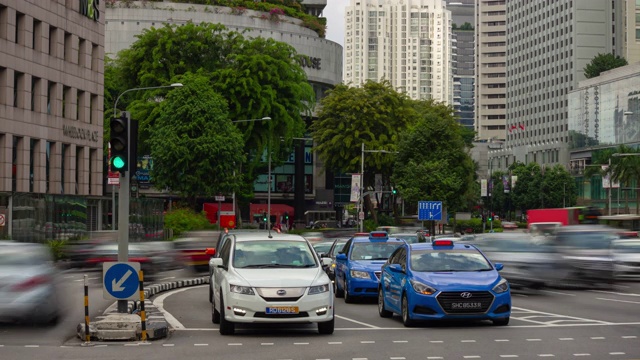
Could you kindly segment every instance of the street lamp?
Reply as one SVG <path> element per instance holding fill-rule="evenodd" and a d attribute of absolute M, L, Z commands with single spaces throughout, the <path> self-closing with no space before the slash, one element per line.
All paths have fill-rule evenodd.
<path fill-rule="evenodd" d="M 117 258 L 118 262 L 128 262 L 129 221 L 130 189 L 129 190 L 131 174 L 121 173 L 120 176 L 119 207 L 118 212 L 119 216 L 118 223 L 118 254 Z M 117 104 L 121 96 L 128 92 L 143 90 L 177 87 L 182 87 L 182 83 L 172 83 L 174 84 L 164 86 L 144 87 L 127 89 L 118 96 L 114 104 L 114 120 L 117 115 Z M 128 312 L 128 300 L 118 300 L 117 306 L 119 314 Z M 115 218 L 115 191 L 112 191 L 112 224 Z M 127 143 L 131 144 L 130 131 L 128 135 Z M 130 124 L 127 124 L 128 129 L 131 129 Z"/>
<path fill-rule="evenodd" d="M 261 121 L 267 121 L 272 120 L 272 118 L 267 116 L 261 118 L 253 119 L 233 120 L 232 123 L 250 122 Z M 236 202 L 235 189 L 232 194 L 232 210 L 234 214 L 235 216 L 236 214 Z M 271 168 L 270 163 L 270 156 L 269 159 L 269 178 L 268 183 L 269 191 L 268 200 L 269 204 L 268 205 L 270 211 L 270 172 Z M 235 168 L 234 171 L 233 175 L 235 178 Z M 220 226 L 220 224 L 218 221 L 218 226 Z"/>
<path fill-rule="evenodd" d="M 114 104 L 113 118 L 115 119 L 117 116 L 117 105 L 121 96 L 125 94 L 125 93 L 142 90 L 158 89 L 163 88 L 177 87 L 181 87 L 184 85 L 181 83 L 174 83 L 169 85 L 164 86 L 146 87 L 134 88 L 128 89 L 118 95 Z M 112 230 L 116 230 L 115 223 L 116 214 L 115 203 L 115 185 L 112 185 Z M 127 142 L 130 143 L 130 139 L 127 139 Z M 129 126 L 131 124 L 127 124 L 128 128 Z"/>
<path fill-rule="evenodd" d="M 361 145 L 361 172 L 360 183 L 359 206 L 359 215 L 358 213 L 359 221 L 359 231 L 363 233 L 363 224 L 364 216 L 360 217 L 360 212 L 364 213 L 364 204 L 363 200 L 364 192 L 363 194 L 364 171 L 364 153 L 398 153 L 397 151 L 379 150 L 365 150 L 365 145 L 363 142 Z"/>

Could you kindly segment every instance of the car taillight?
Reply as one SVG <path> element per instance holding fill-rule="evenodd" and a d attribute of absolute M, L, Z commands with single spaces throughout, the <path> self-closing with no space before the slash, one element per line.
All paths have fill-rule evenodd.
<path fill-rule="evenodd" d="M 18 292 L 31 290 L 31 289 L 41 285 L 51 283 L 51 279 L 47 276 L 36 276 L 28 279 L 12 286 L 10 290 Z"/>
<path fill-rule="evenodd" d="M 150 259 L 146 257 L 132 257 L 134 258 L 129 258 L 128 262 L 134 262 L 145 263 L 150 262 Z"/>

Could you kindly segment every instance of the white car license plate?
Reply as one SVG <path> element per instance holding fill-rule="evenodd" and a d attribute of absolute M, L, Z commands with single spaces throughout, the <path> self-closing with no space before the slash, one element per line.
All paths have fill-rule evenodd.
<path fill-rule="evenodd" d="M 299 310 L 297 306 L 275 306 L 273 307 L 267 307 L 266 310 L 266 314 L 298 314 Z"/>
<path fill-rule="evenodd" d="M 483 305 L 479 302 L 455 302 L 451 304 L 451 308 L 454 309 L 481 309 Z"/>

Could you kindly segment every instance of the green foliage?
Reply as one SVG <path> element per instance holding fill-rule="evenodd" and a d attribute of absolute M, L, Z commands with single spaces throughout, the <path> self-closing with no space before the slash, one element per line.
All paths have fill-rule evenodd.
<path fill-rule="evenodd" d="M 227 100 L 227 121 L 271 117 L 272 121 L 244 122 L 233 124 L 241 131 L 243 148 L 239 153 L 250 155 L 244 163 L 236 162 L 237 174 L 243 174 L 242 183 L 236 194 L 240 204 L 253 197 L 253 182 L 258 174 L 266 172 L 266 165 L 261 162 L 261 157 L 271 143 L 273 166 L 278 166 L 291 150 L 292 138 L 304 136 L 305 124 L 303 117 L 308 116 L 315 105 L 315 94 L 299 62 L 299 57 L 294 48 L 287 44 L 264 38 L 245 38 L 241 33 L 230 31 L 220 24 L 203 23 L 197 24 L 189 22 L 179 26 L 171 25 L 145 30 L 131 47 L 120 52 L 117 60 L 108 63 L 105 72 L 105 87 L 111 97 L 133 88 L 162 86 L 179 81 L 184 74 L 192 73 L 209 80 L 209 86 Z M 130 92 L 119 100 L 119 108 L 129 110 L 140 125 L 139 154 L 152 154 L 150 138 L 156 127 L 156 122 L 160 116 L 176 116 L 159 110 L 162 98 L 178 90 L 162 88 Z M 202 93 L 193 93 L 193 99 L 186 99 L 190 103 L 206 102 Z M 105 101 L 105 113 L 110 112 Z M 183 109 L 182 115 L 187 115 L 188 109 Z M 216 157 L 215 161 L 228 160 Z M 106 120 L 105 129 L 109 128 Z M 210 114 L 215 117 L 221 114 Z"/>
<path fill-rule="evenodd" d="M 211 228 L 211 225 L 203 212 L 197 213 L 193 210 L 189 208 L 176 208 L 166 214 L 164 218 L 165 225 L 165 229 L 172 229 L 174 238 L 187 231 L 200 230 Z"/>
<path fill-rule="evenodd" d="M 482 220 L 478 218 L 473 218 L 469 220 L 457 220 L 456 222 L 454 231 L 462 233 L 469 233 L 468 230 L 471 229 L 473 234 L 478 234 L 483 232 Z M 489 228 L 489 224 L 488 221 L 486 227 Z M 495 228 L 495 221 L 494 226 Z"/>
<path fill-rule="evenodd" d="M 577 200 L 577 189 L 575 181 L 573 177 L 563 166 L 559 165 L 549 168 L 543 170 L 538 163 L 530 163 L 526 165 L 518 162 L 510 165 L 510 174 L 517 176 L 517 184 L 511 188 L 509 195 L 514 209 L 521 209 L 523 212 L 529 209 L 566 207 L 574 206 Z M 493 203 L 494 209 L 504 209 L 504 197 L 500 198 L 503 188 L 501 182 L 494 187 L 494 193 L 498 199 Z M 498 182 L 499 178 L 493 180 Z"/>
<path fill-rule="evenodd" d="M 611 53 L 607 53 L 605 54 L 599 54 L 593 58 L 591 62 L 584 67 L 586 68 L 583 69 L 585 77 L 588 79 L 599 76 L 602 72 L 627 65 L 628 63 L 626 59 L 618 55 L 615 55 Z"/>
<path fill-rule="evenodd" d="M 386 214 L 378 214 L 377 218 L 378 222 L 378 226 L 391 226 L 398 225 L 395 223 L 395 219 L 393 217 Z"/>
<path fill-rule="evenodd" d="M 615 153 L 610 153 L 611 164 L 610 175 L 613 182 L 619 182 L 622 187 L 633 187 L 640 178 L 640 150 L 626 145 L 620 145 L 615 149 Z M 640 191 L 636 191 L 636 214 L 640 214 Z"/>
<path fill-rule="evenodd" d="M 363 221 L 363 228 L 364 232 L 370 232 L 376 230 L 379 225 L 377 223 L 374 219 L 366 219 L 364 220 Z"/>
<path fill-rule="evenodd" d="M 198 196 L 212 197 L 219 193 L 231 193 L 237 189 L 237 180 L 241 178 L 241 174 L 234 174 L 235 166 L 244 162 L 242 134 L 228 119 L 227 105 L 225 99 L 211 88 L 207 77 L 188 73 L 177 79 L 186 85 L 169 93 L 166 100 L 162 102 L 156 111 L 158 117 L 148 140 L 155 163 L 152 173 L 156 186 L 160 188 L 168 187 L 189 199 L 194 199 Z"/>
<path fill-rule="evenodd" d="M 392 179 L 406 203 L 414 207 L 420 200 L 441 200 L 448 211 L 466 210 L 468 197 L 474 188 L 475 176 L 475 164 L 469 155 L 462 134 L 462 127 L 456 121 L 451 107 L 431 101 L 416 102 L 415 111 L 421 115 L 419 121 L 401 134 L 398 144 L 399 153 L 396 158 L 395 169 Z"/>
<path fill-rule="evenodd" d="M 65 259 L 66 257 L 66 249 L 68 241 L 66 240 L 47 240 L 46 243 L 47 245 L 50 249 L 54 259 L 55 262 L 60 261 Z"/>

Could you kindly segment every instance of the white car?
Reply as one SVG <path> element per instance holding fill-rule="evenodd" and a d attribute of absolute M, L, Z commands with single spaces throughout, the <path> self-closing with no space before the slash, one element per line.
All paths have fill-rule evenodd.
<path fill-rule="evenodd" d="M 321 261 L 307 240 L 298 235 L 270 232 L 272 233 L 239 233 L 231 235 L 218 251 L 219 256 L 211 259 L 213 273 L 210 280 L 213 285 L 212 322 L 220 325 L 219 330 L 222 335 L 232 335 L 235 331 L 235 323 L 317 323 L 319 334 L 332 334 L 334 330 L 334 295 L 330 280 L 323 268 Z"/>

